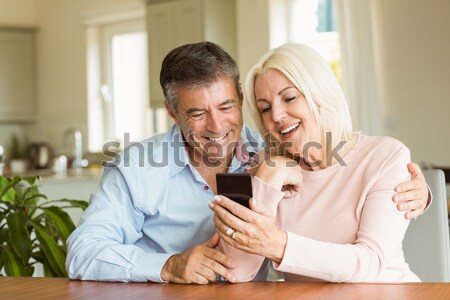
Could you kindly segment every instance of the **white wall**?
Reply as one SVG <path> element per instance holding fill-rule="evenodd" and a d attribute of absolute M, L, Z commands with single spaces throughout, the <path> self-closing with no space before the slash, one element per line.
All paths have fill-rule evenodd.
<path fill-rule="evenodd" d="M 375 50 L 378 73 L 379 91 L 384 117 L 384 131 L 386 135 L 394 136 L 406 144 L 411 150 L 413 160 L 417 162 L 429 162 L 437 164 L 450 166 L 450 19 L 450 1 L 444 0 L 423 1 L 419 0 L 372 0 L 373 21 L 375 44 Z"/>
<path fill-rule="evenodd" d="M 36 0 L 36 14 L 39 25 L 38 44 L 38 124 L 31 129 L 34 139 L 46 139 L 58 149 L 62 147 L 62 139 L 64 130 L 70 127 L 75 127 L 82 131 L 85 143 L 83 148 L 86 148 L 87 136 L 87 94 L 86 71 L 86 35 L 82 17 L 83 13 L 102 10 L 112 7 L 118 7 L 140 1 L 136 0 L 80 0 L 76 1 L 66 0 Z"/>
<path fill-rule="evenodd" d="M 34 3 L 35 0 L 0 0 L 0 25 L 11 26 L 36 26 L 36 19 Z M 0 145 L 8 147 L 11 141 L 12 134 L 16 134 L 20 137 L 24 137 L 24 132 L 23 125 L 17 124 L 0 124 Z"/>
<path fill-rule="evenodd" d="M 36 25 L 35 4 L 35 0 L 0 0 L 0 25 L 16 25 L 27 26 Z"/>
<path fill-rule="evenodd" d="M 447 132 L 450 127 L 450 59 L 450 35 L 448 31 L 450 20 L 447 15 L 450 10 L 450 1 L 444 0 L 423 1 L 419 0 L 372 0 L 375 49 L 379 86 L 379 94 L 385 119 L 384 133 L 402 140 L 412 151 L 414 162 L 427 161 L 450 166 L 450 138 Z M 10 132 L 24 132 L 34 139 L 47 139 L 57 147 L 61 146 L 63 131 L 70 126 L 80 128 L 87 139 L 86 73 L 85 34 L 81 16 L 83 12 L 130 4 L 141 0 L 0 0 L 0 24 L 27 25 L 37 25 L 39 29 L 37 61 L 38 73 L 38 122 L 34 125 L 0 124 L 0 144 L 9 141 Z M 237 16 L 237 59 L 243 79 L 249 69 L 263 53 L 269 49 L 269 13 L 271 0 L 236 0 Z M 251 124 L 249 115 L 243 116 Z M 247 17 L 250 11 L 253 18 Z"/>
<path fill-rule="evenodd" d="M 244 85 L 246 75 L 250 69 L 259 59 L 265 52 L 269 50 L 270 45 L 269 36 L 269 9 L 270 5 L 269 0 L 236 0 L 237 39 L 237 55 L 236 59 L 240 69 L 241 75 L 241 81 Z M 256 130 L 256 126 L 254 124 L 245 104 L 243 114 L 245 123 L 252 128 Z M 251 17 L 248 16 L 250 12 Z"/>

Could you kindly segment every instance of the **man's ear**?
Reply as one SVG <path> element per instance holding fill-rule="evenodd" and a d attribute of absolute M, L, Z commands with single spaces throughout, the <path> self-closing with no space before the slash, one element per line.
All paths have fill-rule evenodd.
<path fill-rule="evenodd" d="M 165 102 L 164 101 L 165 105 L 167 111 L 169 115 L 174 121 L 178 126 L 178 120 L 174 111 L 173 110 L 172 106 L 166 101 Z"/>

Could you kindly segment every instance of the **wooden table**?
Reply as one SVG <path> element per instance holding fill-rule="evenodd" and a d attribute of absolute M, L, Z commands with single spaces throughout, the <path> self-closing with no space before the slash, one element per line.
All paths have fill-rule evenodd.
<path fill-rule="evenodd" d="M 105 299 L 109 300 L 120 299 L 206 299 L 210 300 L 227 299 L 245 300 L 250 299 L 324 299 L 328 300 L 339 299 L 406 299 L 410 300 L 419 299 L 450 299 L 450 284 L 442 283 L 396 284 L 340 284 L 318 283 L 268 282 L 259 282 L 235 284 L 223 283 L 218 283 L 201 286 L 195 285 L 162 284 L 152 283 L 116 283 L 72 281 L 67 279 L 55 278 L 30 278 L 0 277 L 0 299 L 4 300 L 17 299 L 35 300 L 40 299 Z"/>

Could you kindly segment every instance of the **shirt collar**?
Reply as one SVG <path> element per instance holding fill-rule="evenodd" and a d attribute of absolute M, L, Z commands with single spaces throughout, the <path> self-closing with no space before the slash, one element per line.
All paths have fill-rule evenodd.
<path fill-rule="evenodd" d="M 168 139 L 170 143 L 169 148 L 169 176 L 172 177 L 179 173 L 185 168 L 190 165 L 190 160 L 183 136 L 181 130 L 178 126 L 174 125 L 168 132 Z M 257 148 L 261 145 L 250 141 L 246 135 L 249 130 L 245 124 L 241 133 L 239 144 L 229 168 L 229 173 L 233 173 L 248 164 L 249 160 L 254 154 L 258 152 Z"/>

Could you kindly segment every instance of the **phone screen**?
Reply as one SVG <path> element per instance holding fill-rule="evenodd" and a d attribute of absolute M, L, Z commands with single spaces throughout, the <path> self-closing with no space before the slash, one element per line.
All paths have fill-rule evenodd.
<path fill-rule="evenodd" d="M 249 201 L 252 196 L 252 188 L 251 175 L 246 173 L 242 174 L 228 173 L 216 173 L 217 192 L 219 195 L 223 195 L 240 204 L 248 208 L 249 208 Z"/>

